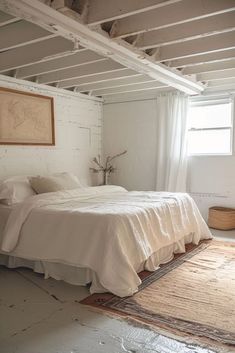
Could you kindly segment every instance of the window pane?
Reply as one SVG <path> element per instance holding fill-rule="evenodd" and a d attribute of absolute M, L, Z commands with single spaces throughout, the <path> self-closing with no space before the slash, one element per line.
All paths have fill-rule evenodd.
<path fill-rule="evenodd" d="M 203 128 L 222 127 L 231 126 L 231 103 L 227 103 L 225 104 L 221 104 L 202 106 L 192 106 L 189 110 L 189 128 Z"/>
<path fill-rule="evenodd" d="M 231 129 L 223 129 L 221 130 L 216 130 L 194 131 L 189 131 L 188 150 L 189 154 L 217 154 L 230 153 L 231 145 L 230 141 Z"/>

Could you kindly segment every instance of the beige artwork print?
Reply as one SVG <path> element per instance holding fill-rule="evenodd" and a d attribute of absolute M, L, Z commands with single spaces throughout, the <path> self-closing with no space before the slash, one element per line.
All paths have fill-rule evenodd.
<path fill-rule="evenodd" d="M 2 91 L 4 92 L 0 92 L 0 140 L 2 143 L 6 142 L 11 143 L 51 143 L 52 134 L 51 113 L 51 103 L 50 99 L 41 98 L 36 96 L 24 95 L 16 93 Z"/>

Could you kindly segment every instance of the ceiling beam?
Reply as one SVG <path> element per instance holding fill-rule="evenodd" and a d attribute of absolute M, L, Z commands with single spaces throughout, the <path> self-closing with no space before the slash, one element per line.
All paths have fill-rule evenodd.
<path fill-rule="evenodd" d="M 132 92 L 141 91 L 145 91 L 158 88 L 161 88 L 168 87 L 163 84 L 156 81 L 152 82 L 137 84 L 133 84 L 123 87 L 119 87 L 111 88 L 96 90 L 93 91 L 92 94 L 98 96 L 106 96 L 121 93 Z"/>
<path fill-rule="evenodd" d="M 146 32 L 139 35 L 135 44 L 136 47 L 144 50 L 170 44 L 178 43 L 183 41 L 200 38 L 206 36 L 215 35 L 219 33 L 227 32 L 235 29 L 235 11 L 233 11 L 228 13 L 212 16 L 208 19 L 209 18 L 204 18 L 199 20 L 195 20 L 193 23 L 189 22 L 181 24 L 176 25 L 169 28 L 165 28 L 153 31 Z"/>
<path fill-rule="evenodd" d="M 24 79 L 29 77 L 36 76 L 56 71 L 62 69 L 70 68 L 76 66 L 86 65 L 86 64 L 105 60 L 105 58 L 89 50 L 83 50 L 76 53 L 59 58 L 53 59 L 24 67 L 18 69 L 16 74 L 16 78 Z"/>
<path fill-rule="evenodd" d="M 104 104 L 121 103 L 132 101 L 151 100 L 156 100 L 157 95 L 158 97 L 159 92 L 163 92 L 172 91 L 172 89 L 168 87 L 162 88 L 164 87 L 160 87 L 158 88 L 157 88 L 145 91 L 137 91 L 126 93 L 121 93 L 104 97 Z"/>
<path fill-rule="evenodd" d="M 177 2 L 182 0 L 140 0 L 142 1 L 137 0 L 133 1 L 134 0 L 118 0 L 118 4 L 116 0 L 90 0 L 87 19 L 87 24 L 97 24 L 118 19 L 155 9 Z"/>
<path fill-rule="evenodd" d="M 89 64 L 81 66 L 74 67 L 57 71 L 50 73 L 41 75 L 37 77 L 37 82 L 40 83 L 46 84 L 50 83 L 58 82 L 75 78 L 92 75 L 97 74 L 103 72 L 109 72 L 114 70 L 118 70 L 124 67 L 118 63 L 106 58 L 106 60 L 104 57 L 104 61 Z"/>
<path fill-rule="evenodd" d="M 0 52 L 26 45 L 47 39 L 52 38 L 57 36 L 57 35 L 47 31 L 44 29 L 29 22 L 25 21 L 19 21 L 3 27 L 2 27 L 0 31 Z"/>
<path fill-rule="evenodd" d="M 139 74 L 132 70 L 127 68 L 117 70 L 109 72 L 80 77 L 78 78 L 72 78 L 74 79 L 59 82 L 58 87 L 61 88 L 69 88 L 81 85 L 82 84 L 87 84 L 91 83 L 92 84 L 100 82 L 105 82 L 111 80 L 119 80 L 125 77 L 131 77 L 135 76 Z"/>
<path fill-rule="evenodd" d="M 235 68 L 230 69 L 213 72 L 203 73 L 197 75 L 198 79 L 201 81 L 206 81 L 217 80 L 229 78 L 235 78 Z"/>
<path fill-rule="evenodd" d="M 212 52 L 214 53 L 218 51 L 231 49 L 235 49 L 235 31 L 231 32 L 225 33 L 215 36 L 211 36 L 179 43 L 160 47 L 158 53 L 155 58 L 159 61 L 164 61 L 173 60 L 185 57 L 189 57 L 191 56 L 204 54 Z M 215 53 L 214 55 L 215 59 L 216 57 Z"/>
<path fill-rule="evenodd" d="M 134 84 L 140 84 L 155 81 L 149 77 L 143 76 L 145 75 L 138 74 L 133 77 L 121 78 L 123 79 L 115 80 L 110 80 L 102 82 L 86 84 L 84 85 L 77 86 L 77 91 L 82 92 L 93 91 L 103 89 L 110 89 L 116 87 L 125 87 Z"/>
<path fill-rule="evenodd" d="M 189 67 L 193 65 L 199 65 L 207 63 L 218 62 L 221 60 L 230 60 L 234 58 L 235 56 L 235 49 L 230 49 L 232 50 L 227 50 L 216 52 L 216 56 L 214 53 L 204 54 L 200 54 L 196 56 L 194 56 L 173 60 L 163 62 L 168 66 L 175 68 Z"/>
<path fill-rule="evenodd" d="M 24 47 L 21 47 L 4 52 L 0 53 L 0 72 L 14 69 L 20 67 L 32 64 L 40 61 L 47 57 L 58 54 L 63 52 L 64 53 L 73 50 L 74 46 L 72 42 L 67 40 L 60 37 L 55 37 L 57 38 L 48 39 L 41 42 L 28 45 Z"/>
<path fill-rule="evenodd" d="M 184 0 L 177 3 L 150 11 L 147 13 L 139 14 L 118 20 L 114 24 L 111 30 L 111 36 L 116 38 L 119 37 L 124 37 L 156 29 L 168 27 L 187 22 L 204 18 L 210 16 L 231 11 L 235 9 L 234 0 L 188 0 Z"/>
<path fill-rule="evenodd" d="M 231 69 L 235 67 L 235 59 L 230 59 L 232 60 L 220 61 L 212 63 L 197 65 L 183 68 L 182 70 L 185 75 L 202 73 L 215 71 L 220 70 L 224 70 Z"/>
<path fill-rule="evenodd" d="M 16 2 L 13 0 L 2 0 L 0 3 L 0 9 L 7 10 L 14 14 L 35 22 L 50 25 L 62 36 L 70 34 L 71 40 L 79 40 L 81 45 L 95 51 L 104 56 L 108 56 L 119 63 L 139 72 L 147 75 L 155 79 L 189 94 L 197 94 L 204 90 L 203 86 L 177 72 L 162 65 L 156 63 L 155 59 L 139 50 L 135 49 L 129 44 L 124 41 L 114 41 L 110 38 L 102 31 L 94 31 L 89 28 L 82 22 L 81 18 L 76 12 L 69 9 L 61 13 L 36 0 L 19 0 Z M 226 2 L 230 0 L 223 0 Z"/>

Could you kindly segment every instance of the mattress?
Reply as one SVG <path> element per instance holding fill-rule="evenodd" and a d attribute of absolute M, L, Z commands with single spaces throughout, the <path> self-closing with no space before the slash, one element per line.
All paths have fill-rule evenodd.
<path fill-rule="evenodd" d="M 185 251 L 185 244 L 192 242 L 197 245 L 201 239 L 211 239 L 211 234 L 200 214 L 193 200 L 187 194 L 147 192 L 128 192 L 123 188 L 111 186 L 78 189 L 64 192 L 57 192 L 33 196 L 13 209 L 8 218 L 1 247 L 3 254 L 38 262 L 42 265 L 41 271 L 48 276 L 75 284 L 81 284 L 76 277 L 76 270 L 82 268 L 85 272 L 85 282 L 92 281 L 90 289 L 92 293 L 109 291 L 121 297 L 131 295 L 138 290 L 141 281 L 137 273 L 145 269 L 151 271 L 156 270 L 160 264 L 170 261 L 175 253 Z"/>
<path fill-rule="evenodd" d="M 87 268 L 83 268 L 75 267 L 63 264 L 44 261 L 31 260 L 11 255 L 5 253 L 0 251 L 0 264 L 9 268 L 17 268 L 22 267 L 31 269 L 37 273 L 44 274 L 45 279 L 50 277 L 59 280 L 63 280 L 68 283 L 76 285 L 80 285 L 85 286 L 93 281 L 95 285 L 96 279 L 95 273 Z M 2 243 L 3 233 L 8 218 L 12 210 L 12 207 L 0 204 L 0 244 Z"/>

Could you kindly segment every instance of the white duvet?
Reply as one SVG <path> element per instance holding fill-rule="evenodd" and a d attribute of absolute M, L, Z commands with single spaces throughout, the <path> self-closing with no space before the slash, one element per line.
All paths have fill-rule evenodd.
<path fill-rule="evenodd" d="M 140 269 L 155 270 L 159 264 L 154 255 L 169 245 L 186 244 L 189 235 L 192 242 L 196 244 L 202 239 L 211 239 L 211 234 L 191 197 L 187 194 L 182 193 L 148 192 L 128 192 L 123 188 L 115 186 L 104 186 L 102 187 L 90 187 L 67 191 L 50 193 L 33 196 L 14 207 L 8 219 L 4 232 L 1 248 L 12 255 L 28 259 L 57 262 L 75 266 L 88 268 L 95 272 L 102 287 L 106 290 L 120 296 L 132 295 L 137 289 L 141 281 L 137 274 Z M 174 245 L 172 252 L 178 247 Z M 181 247 L 178 251 L 185 251 Z"/>

